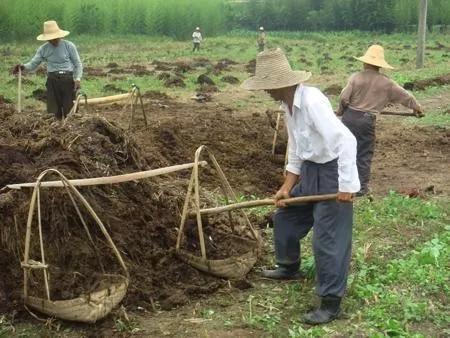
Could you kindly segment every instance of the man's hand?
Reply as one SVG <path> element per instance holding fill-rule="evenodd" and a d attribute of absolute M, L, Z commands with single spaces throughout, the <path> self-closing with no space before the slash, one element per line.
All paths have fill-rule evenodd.
<path fill-rule="evenodd" d="M 286 205 L 283 201 L 283 199 L 290 198 L 290 193 L 287 189 L 282 187 L 280 190 L 278 190 L 274 197 L 275 203 L 275 205 L 279 208 L 286 207 Z"/>
<path fill-rule="evenodd" d="M 19 64 L 15 65 L 11 70 L 11 72 L 13 75 L 17 75 L 19 71 L 19 68 L 22 72 L 26 69 L 25 68 L 23 65 Z"/>
<path fill-rule="evenodd" d="M 79 90 L 81 88 L 80 81 L 81 80 L 75 80 L 74 83 L 74 90 L 75 92 Z"/>
<path fill-rule="evenodd" d="M 353 193 L 343 192 L 338 192 L 337 197 L 337 201 L 340 202 L 352 202 L 354 194 Z"/>
<path fill-rule="evenodd" d="M 425 115 L 421 107 L 417 108 L 419 109 L 414 109 L 413 111 L 414 115 L 418 118 L 420 118 L 424 116 L 425 116 Z"/>

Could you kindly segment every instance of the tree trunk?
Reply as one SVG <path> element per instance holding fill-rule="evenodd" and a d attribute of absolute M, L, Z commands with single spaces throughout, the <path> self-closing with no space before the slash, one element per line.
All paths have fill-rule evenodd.
<path fill-rule="evenodd" d="M 427 0 L 419 0 L 419 11 L 418 34 L 417 54 L 416 59 L 416 68 L 421 68 L 424 66 L 425 46 L 426 31 L 427 5 Z"/>

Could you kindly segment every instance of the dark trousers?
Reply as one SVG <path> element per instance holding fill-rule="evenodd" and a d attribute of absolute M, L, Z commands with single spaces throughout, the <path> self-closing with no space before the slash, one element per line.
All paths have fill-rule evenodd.
<path fill-rule="evenodd" d="M 47 111 L 52 114 L 58 119 L 65 118 L 73 107 L 74 93 L 74 82 L 72 73 L 65 74 L 61 74 L 49 73 L 47 79 L 46 85 L 47 91 Z"/>
<path fill-rule="evenodd" d="M 301 248 L 300 240 L 305 237 L 312 228 L 313 232 L 312 243 L 316 269 L 316 292 L 321 297 L 330 295 L 342 297 L 346 288 L 349 265 L 351 254 L 352 227 L 353 219 L 353 203 L 340 203 L 334 200 L 328 201 L 302 204 L 278 209 L 274 216 L 274 233 L 276 260 L 279 265 L 290 267 L 300 267 Z M 324 164 L 319 164 L 307 161 L 302 164 L 300 182 L 290 191 L 293 197 L 308 195 L 335 193 L 338 191 L 338 170 L 337 159 Z"/>
<path fill-rule="evenodd" d="M 353 133 L 357 141 L 357 166 L 361 188 L 360 193 L 365 195 L 368 191 L 368 186 L 370 178 L 371 166 L 375 145 L 375 133 L 376 117 L 373 113 L 354 110 L 350 108 L 345 109 L 342 119 L 343 124 Z"/>
<path fill-rule="evenodd" d="M 200 43 L 198 43 L 194 42 L 193 45 L 193 51 L 197 51 L 196 50 L 200 51 Z"/>

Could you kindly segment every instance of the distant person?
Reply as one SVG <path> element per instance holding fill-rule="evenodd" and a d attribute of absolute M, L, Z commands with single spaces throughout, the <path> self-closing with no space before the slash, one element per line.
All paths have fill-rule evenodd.
<path fill-rule="evenodd" d="M 319 89 L 304 84 L 311 76 L 310 72 L 292 70 L 286 57 L 280 49 L 262 51 L 257 54 L 255 75 L 244 82 L 241 87 L 250 90 L 263 90 L 280 103 L 285 113 L 285 118 L 288 135 L 288 161 L 284 183 L 274 197 L 277 209 L 274 215 L 274 240 L 277 269 L 262 271 L 263 277 L 279 280 L 295 280 L 303 278 L 300 271 L 301 259 L 301 248 L 300 241 L 313 229 L 312 243 L 316 268 L 316 292 L 321 298 L 320 306 L 303 317 L 303 321 L 309 324 L 321 324 L 329 322 L 337 318 L 340 312 L 341 300 L 345 294 L 351 254 L 353 215 L 353 194 L 361 190 L 356 165 L 356 139 L 335 115 L 328 99 Z M 336 194 L 336 199 L 288 206 L 284 203 L 284 198 L 316 195 Z"/>
<path fill-rule="evenodd" d="M 258 51 L 260 52 L 264 51 L 266 43 L 266 34 L 263 26 L 261 26 L 260 28 L 259 26 L 258 39 L 257 37 Z"/>
<path fill-rule="evenodd" d="M 198 51 L 200 51 L 200 45 L 202 41 L 202 35 L 199 27 L 196 27 L 196 28 L 192 35 L 193 47 L 193 52 L 197 50 Z"/>
<path fill-rule="evenodd" d="M 350 76 L 346 87 L 342 90 L 337 114 L 342 116 L 342 122 L 347 126 L 357 139 L 357 164 L 361 185 L 361 189 L 357 195 L 362 196 L 369 192 L 368 186 L 370 177 L 371 165 L 375 144 L 375 131 L 376 113 L 381 111 L 390 103 L 398 103 L 412 109 L 417 117 L 423 116 L 423 112 L 421 107 L 415 98 L 399 85 L 380 72 L 380 68 L 393 69 L 385 60 L 383 48 L 379 45 L 373 45 L 369 47 L 364 56 L 355 58 L 363 63 L 363 70 Z"/>
<path fill-rule="evenodd" d="M 82 64 L 76 47 L 72 42 L 61 39 L 70 33 L 67 31 L 61 30 L 55 21 L 44 21 L 43 34 L 38 35 L 37 40 L 47 42 L 39 47 L 35 55 L 29 63 L 16 65 L 13 69 L 13 74 L 19 73 L 19 68 L 23 71 L 34 71 L 42 62 L 47 61 L 47 79 L 46 83 L 47 93 L 47 111 L 52 114 L 58 119 L 62 119 L 66 117 L 73 106 L 74 94 L 80 87 L 80 83 L 82 75 Z"/>

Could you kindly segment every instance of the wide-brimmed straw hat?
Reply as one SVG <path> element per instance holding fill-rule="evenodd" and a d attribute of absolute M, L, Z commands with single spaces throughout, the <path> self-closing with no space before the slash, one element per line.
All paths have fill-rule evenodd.
<path fill-rule="evenodd" d="M 382 46 L 378 45 L 373 45 L 369 47 L 364 56 L 360 57 L 354 57 L 355 59 L 365 63 L 368 64 L 383 68 L 390 69 L 394 69 L 394 67 L 393 67 L 386 62 L 384 56 L 384 50 Z"/>
<path fill-rule="evenodd" d="M 240 87 L 249 90 L 262 90 L 277 89 L 292 86 L 308 80 L 311 76 L 311 72 L 301 71 L 293 71 L 290 66 L 288 61 L 282 50 L 278 48 L 261 52 L 257 55 L 256 62 L 255 76 L 251 77 L 243 82 Z"/>
<path fill-rule="evenodd" d="M 70 32 L 69 31 L 61 30 L 56 22 L 56 21 L 51 20 L 53 21 L 48 21 L 44 22 L 43 29 L 43 34 L 40 34 L 37 38 L 37 40 L 42 41 L 46 41 L 53 40 L 58 38 L 62 38 L 70 34 Z"/>

